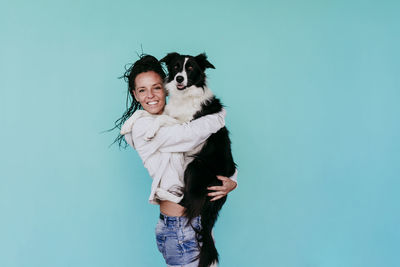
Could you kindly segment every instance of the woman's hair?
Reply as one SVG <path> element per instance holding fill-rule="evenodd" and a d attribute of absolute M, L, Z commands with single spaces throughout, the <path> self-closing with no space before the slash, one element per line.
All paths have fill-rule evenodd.
<path fill-rule="evenodd" d="M 120 118 L 114 122 L 115 126 L 108 131 L 110 131 L 116 128 L 120 129 L 126 120 L 137 110 L 142 108 L 141 104 L 135 99 L 133 92 L 135 89 L 135 79 L 139 74 L 150 71 L 153 71 L 158 74 L 163 81 L 165 79 L 166 75 L 162 67 L 160 62 L 153 56 L 144 54 L 140 54 L 138 60 L 130 66 L 120 78 L 122 78 L 127 82 L 128 86 L 127 96 L 126 101 L 126 110 Z M 120 134 L 118 134 L 118 136 L 112 144 L 118 142 L 120 148 L 123 142 L 125 148 L 127 145 L 125 138 Z"/>

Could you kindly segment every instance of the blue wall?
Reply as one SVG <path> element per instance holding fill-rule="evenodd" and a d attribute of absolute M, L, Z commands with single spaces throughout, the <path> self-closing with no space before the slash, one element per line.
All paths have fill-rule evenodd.
<path fill-rule="evenodd" d="M 400 267 L 398 255 L 400 236 L 399 196 L 400 150 L 400 72 L 399 1 L 158 1 L 14 1 L 0 4 L 0 111 L 1 121 L 0 144 L 0 267 L 92 267 L 165 266 L 155 244 L 154 229 L 159 208 L 147 203 L 151 181 L 134 149 L 119 150 L 116 146 L 109 147 L 117 133 L 104 133 L 125 110 L 126 83 L 118 78 L 124 71 L 124 65 L 136 60 L 141 49 L 160 58 L 171 51 L 192 54 L 206 52 L 217 69 L 208 71 L 210 88 L 227 104 L 227 124 L 231 132 L 234 156 L 239 166 L 239 188 L 230 195 L 215 229 L 216 243 L 221 255 L 221 267 L 250 266 L 297 267 Z"/>

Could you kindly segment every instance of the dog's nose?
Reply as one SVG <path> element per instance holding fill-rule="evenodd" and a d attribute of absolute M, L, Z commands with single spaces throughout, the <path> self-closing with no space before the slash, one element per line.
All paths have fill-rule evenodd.
<path fill-rule="evenodd" d="M 182 83 L 184 80 L 183 76 L 178 76 L 177 75 L 176 80 L 178 83 Z"/>

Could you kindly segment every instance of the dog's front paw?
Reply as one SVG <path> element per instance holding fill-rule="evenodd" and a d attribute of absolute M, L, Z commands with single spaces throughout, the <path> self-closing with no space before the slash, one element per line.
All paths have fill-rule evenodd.
<path fill-rule="evenodd" d="M 146 132 L 144 137 L 145 141 L 149 141 L 153 139 L 155 137 L 158 130 L 158 127 L 152 127 Z"/>

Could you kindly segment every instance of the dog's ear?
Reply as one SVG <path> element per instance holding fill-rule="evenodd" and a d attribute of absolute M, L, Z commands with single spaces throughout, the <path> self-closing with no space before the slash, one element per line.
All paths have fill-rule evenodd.
<path fill-rule="evenodd" d="M 168 53 L 165 57 L 160 60 L 160 62 L 164 62 L 167 66 L 170 65 L 171 61 L 175 58 L 181 55 L 177 54 L 179 53 L 174 52 L 172 53 Z"/>
<path fill-rule="evenodd" d="M 199 65 L 203 71 L 207 68 L 211 68 L 215 69 L 215 68 L 207 59 L 207 57 L 205 53 L 204 53 L 197 55 L 195 58 L 196 61 Z"/>

